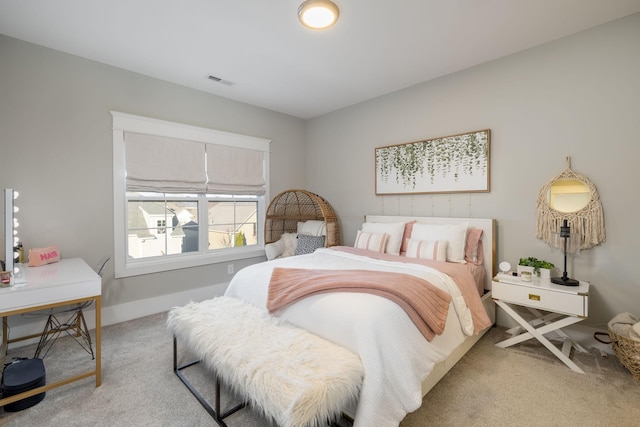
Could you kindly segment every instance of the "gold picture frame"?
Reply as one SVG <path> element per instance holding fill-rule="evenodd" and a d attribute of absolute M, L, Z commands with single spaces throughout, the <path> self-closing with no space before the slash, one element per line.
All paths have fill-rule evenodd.
<path fill-rule="evenodd" d="M 469 132 L 425 140 L 375 148 L 375 195 L 484 192 L 490 192 L 490 129 Z"/>

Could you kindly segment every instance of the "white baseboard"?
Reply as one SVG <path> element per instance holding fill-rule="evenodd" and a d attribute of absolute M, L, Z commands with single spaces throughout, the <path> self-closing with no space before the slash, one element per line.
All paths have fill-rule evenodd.
<path fill-rule="evenodd" d="M 225 283 L 161 296 L 108 307 L 103 307 L 101 323 L 105 326 L 135 319 L 162 312 L 167 311 L 176 306 L 180 306 L 192 301 L 200 301 L 222 295 L 229 284 Z M 86 321 L 90 329 L 95 328 L 95 316 L 94 311 L 85 314 Z"/>
<path fill-rule="evenodd" d="M 180 306 L 192 301 L 200 301 L 222 295 L 229 283 L 223 283 L 204 287 L 160 296 L 102 308 L 101 313 L 101 326 L 106 326 L 139 318 L 158 313 L 167 311 L 176 306 Z M 28 317 L 13 316 L 9 318 L 10 324 L 10 338 L 26 336 L 41 333 L 48 317 L 44 316 L 36 318 Z M 82 311 L 89 330 L 95 329 L 95 306 L 92 306 Z M 39 337 L 10 344 L 12 348 L 38 343 Z M 64 318 L 64 314 L 59 317 Z"/>

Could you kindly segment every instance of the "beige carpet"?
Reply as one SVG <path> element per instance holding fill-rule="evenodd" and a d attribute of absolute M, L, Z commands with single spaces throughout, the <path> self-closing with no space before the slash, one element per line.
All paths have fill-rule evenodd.
<path fill-rule="evenodd" d="M 574 361 L 588 373 L 584 375 L 575 373 L 560 362 L 545 348 L 534 343 L 526 343 L 507 349 L 501 349 L 494 346 L 505 335 L 501 328 L 493 328 L 425 398 L 422 407 L 401 422 L 401 427 L 443 426 L 640 426 L 640 386 L 614 357 L 603 358 L 597 349 L 588 354 L 575 354 Z M 167 314 L 163 313 L 103 328 L 103 386 L 96 388 L 94 379 L 90 378 L 49 391 L 42 402 L 21 412 L 9 413 L 0 410 L 0 425 L 9 427 L 36 426 L 215 426 L 207 413 L 172 372 L 172 341 L 164 326 Z M 56 343 L 45 359 L 48 381 L 53 382 L 63 374 L 91 366 L 91 357 L 69 338 L 63 338 Z M 230 427 L 261 427 L 272 425 L 252 411 L 246 409 L 226 419 Z M 209 396 L 213 396 L 208 375 L 197 366 L 187 373 Z M 10 349 L 9 357 L 32 357 L 32 346 Z"/>

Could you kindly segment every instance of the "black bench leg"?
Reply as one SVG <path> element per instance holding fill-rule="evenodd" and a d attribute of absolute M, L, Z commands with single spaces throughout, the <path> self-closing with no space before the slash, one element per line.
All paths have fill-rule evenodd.
<path fill-rule="evenodd" d="M 346 424 L 345 423 L 345 421 L 347 426 L 353 426 L 354 421 L 353 418 L 344 413 L 342 413 L 342 414 L 334 419 L 329 421 L 328 424 L 329 427 L 341 427 Z"/>
<path fill-rule="evenodd" d="M 210 405 L 206 400 L 190 382 L 181 371 L 200 362 L 201 361 L 193 361 L 180 366 L 178 366 L 177 357 L 177 340 L 175 336 L 173 338 L 173 368 L 174 372 L 187 388 L 210 415 L 221 427 L 228 427 L 223 419 L 238 411 L 246 406 L 246 403 L 241 403 L 224 413 L 221 413 L 220 405 L 220 381 L 216 375 L 215 398 L 215 408 Z"/>

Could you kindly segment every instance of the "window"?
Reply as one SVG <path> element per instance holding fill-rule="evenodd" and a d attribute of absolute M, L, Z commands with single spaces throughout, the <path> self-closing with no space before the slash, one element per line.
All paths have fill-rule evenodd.
<path fill-rule="evenodd" d="M 120 113 L 113 112 L 114 171 L 114 222 L 116 278 L 264 255 L 263 221 L 268 193 L 268 140 L 217 131 Z"/>
<path fill-rule="evenodd" d="M 255 197 L 249 196 L 217 196 L 207 195 L 207 202 L 208 226 L 208 248 L 211 250 L 233 247 L 253 246 L 259 244 L 258 233 L 258 202 Z"/>

